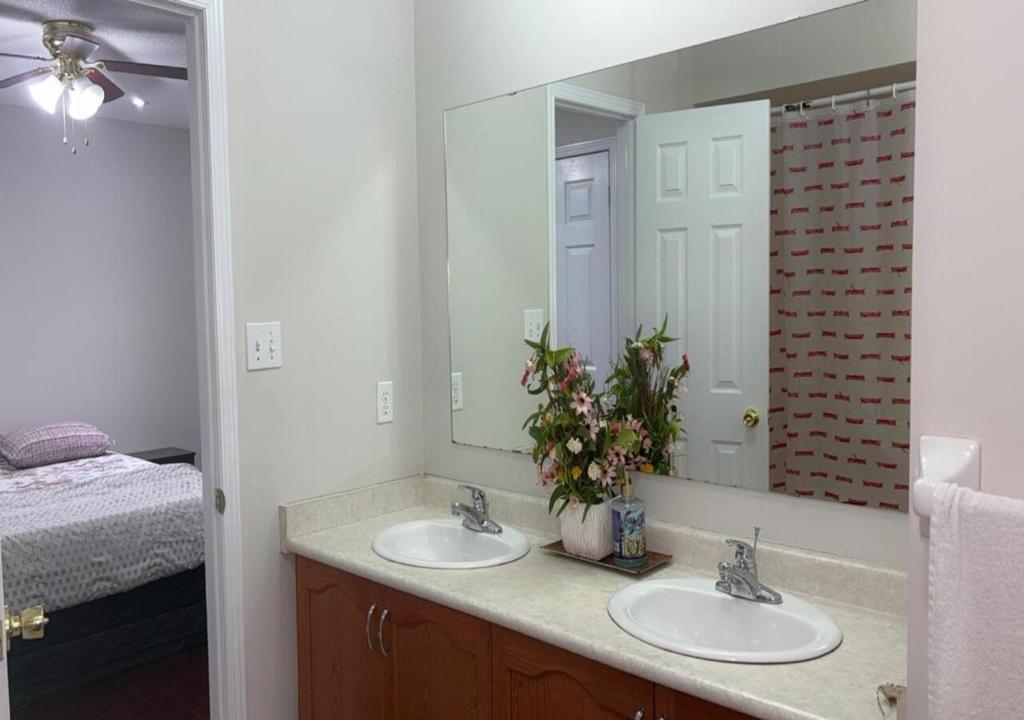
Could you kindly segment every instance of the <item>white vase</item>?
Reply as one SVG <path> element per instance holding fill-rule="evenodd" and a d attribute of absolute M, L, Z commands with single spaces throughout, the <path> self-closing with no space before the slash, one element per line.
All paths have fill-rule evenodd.
<path fill-rule="evenodd" d="M 563 545 L 568 553 L 592 560 L 602 560 L 614 551 L 611 503 L 606 501 L 600 504 L 591 506 L 584 521 L 585 505 L 567 506 L 560 516 L 560 530 Z"/>

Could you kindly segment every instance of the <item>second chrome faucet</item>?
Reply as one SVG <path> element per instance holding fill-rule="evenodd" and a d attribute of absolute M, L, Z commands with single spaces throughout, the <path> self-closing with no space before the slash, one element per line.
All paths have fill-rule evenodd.
<path fill-rule="evenodd" d="M 758 574 L 756 551 L 760 528 L 756 526 L 753 546 L 739 539 L 726 539 L 726 544 L 735 547 L 734 563 L 720 562 L 718 566 L 720 580 L 715 583 L 716 590 L 737 598 L 771 604 L 782 604 L 782 596 L 776 591 L 760 582 Z"/>

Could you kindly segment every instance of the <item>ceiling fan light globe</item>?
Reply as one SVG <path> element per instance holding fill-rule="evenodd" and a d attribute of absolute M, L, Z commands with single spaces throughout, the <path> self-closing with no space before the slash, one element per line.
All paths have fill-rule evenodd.
<path fill-rule="evenodd" d="M 29 86 L 29 93 L 38 106 L 46 112 L 50 114 L 55 114 L 57 104 L 64 90 L 64 85 L 56 76 L 51 74 L 45 79 Z"/>
<path fill-rule="evenodd" d="M 104 89 L 86 78 L 80 77 L 75 80 L 69 91 L 68 115 L 77 120 L 85 120 L 95 115 L 104 100 Z"/>

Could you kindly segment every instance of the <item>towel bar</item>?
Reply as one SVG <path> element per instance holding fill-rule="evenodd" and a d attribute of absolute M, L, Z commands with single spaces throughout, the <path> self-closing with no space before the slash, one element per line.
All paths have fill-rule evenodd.
<path fill-rule="evenodd" d="M 934 490 L 937 483 L 944 482 L 956 484 L 976 490 L 980 490 L 980 440 L 974 439 L 924 435 L 920 439 L 920 476 L 912 485 L 911 502 L 914 512 L 922 518 L 930 517 L 934 508 Z"/>

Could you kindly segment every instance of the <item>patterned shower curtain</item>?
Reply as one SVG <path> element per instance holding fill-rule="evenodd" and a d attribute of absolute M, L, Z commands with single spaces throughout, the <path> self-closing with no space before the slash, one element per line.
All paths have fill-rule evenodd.
<path fill-rule="evenodd" d="M 772 146 L 770 402 L 770 476 L 772 491 L 875 507 L 906 510 L 908 501 L 911 269 L 915 100 L 906 93 L 897 99 L 866 102 L 772 118 Z"/>

